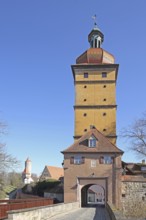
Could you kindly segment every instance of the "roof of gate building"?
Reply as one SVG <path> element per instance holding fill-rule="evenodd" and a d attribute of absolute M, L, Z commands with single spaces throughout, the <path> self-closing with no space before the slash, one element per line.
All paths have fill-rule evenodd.
<path fill-rule="evenodd" d="M 123 151 L 121 150 L 115 145 L 109 141 L 107 137 L 106 137 L 100 132 L 95 128 L 92 128 L 87 132 L 80 138 L 76 141 L 69 147 L 63 151 L 62 152 L 62 153 L 77 152 L 77 153 L 79 152 L 86 153 L 84 152 L 91 153 L 118 153 L 123 154 Z M 96 146 L 94 147 L 90 147 L 88 146 L 90 136 L 91 137 L 95 137 L 96 141 Z"/>

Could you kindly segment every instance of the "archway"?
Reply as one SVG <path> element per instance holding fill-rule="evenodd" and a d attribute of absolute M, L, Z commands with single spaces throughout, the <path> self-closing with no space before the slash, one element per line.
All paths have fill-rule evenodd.
<path fill-rule="evenodd" d="M 81 206 L 83 207 L 90 206 L 101 205 L 105 205 L 105 191 L 103 187 L 99 185 L 95 184 L 87 184 L 89 185 L 85 185 L 81 190 Z"/>

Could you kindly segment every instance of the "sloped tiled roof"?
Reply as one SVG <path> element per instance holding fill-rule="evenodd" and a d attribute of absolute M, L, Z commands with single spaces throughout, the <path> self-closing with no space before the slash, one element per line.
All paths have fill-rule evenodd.
<path fill-rule="evenodd" d="M 64 173 L 63 168 L 52 166 L 46 166 L 46 168 L 49 173 L 51 178 L 54 179 L 58 180 L 59 178 L 64 176 Z"/>
<path fill-rule="evenodd" d="M 141 174 L 146 173 L 146 164 L 144 163 L 135 163 L 123 162 L 122 160 L 122 166 L 125 170 L 126 171 L 126 175 L 143 175 Z M 142 169 L 143 168 L 145 169 Z"/>
<path fill-rule="evenodd" d="M 118 153 L 123 154 L 123 151 L 121 150 L 113 144 L 100 132 L 95 128 L 92 128 L 91 130 L 86 133 L 79 139 L 76 141 L 69 147 L 63 151 L 62 150 L 63 155 L 65 153 L 72 153 L 70 152 L 76 153 L 74 152 L 80 153 L 78 152 L 83 153 L 84 152 L 91 153 Z M 97 140 L 97 142 L 96 147 L 88 147 L 88 140 L 93 134 Z"/>

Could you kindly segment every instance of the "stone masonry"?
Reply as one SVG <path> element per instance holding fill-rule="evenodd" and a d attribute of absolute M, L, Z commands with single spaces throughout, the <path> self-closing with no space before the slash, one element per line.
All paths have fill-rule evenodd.
<path fill-rule="evenodd" d="M 122 183 L 122 202 L 123 214 L 126 216 L 141 217 L 146 218 L 146 179 L 141 176 L 133 176 L 129 177 L 124 177 Z"/>

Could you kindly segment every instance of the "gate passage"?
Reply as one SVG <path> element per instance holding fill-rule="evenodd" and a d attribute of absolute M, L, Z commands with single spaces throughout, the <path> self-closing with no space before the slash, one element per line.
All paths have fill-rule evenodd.
<path fill-rule="evenodd" d="M 105 203 L 105 199 L 104 190 L 101 186 L 97 185 L 93 185 L 89 187 L 87 191 L 87 204 L 92 204 L 94 205 L 99 204 L 104 205 Z"/>
<path fill-rule="evenodd" d="M 102 205 L 104 206 L 106 201 L 105 200 L 105 191 L 103 187 L 99 185 L 95 184 L 89 184 L 87 185 L 86 185 L 82 188 L 81 193 L 81 205 L 82 207 L 91 206 L 89 207 L 96 205 Z"/>

